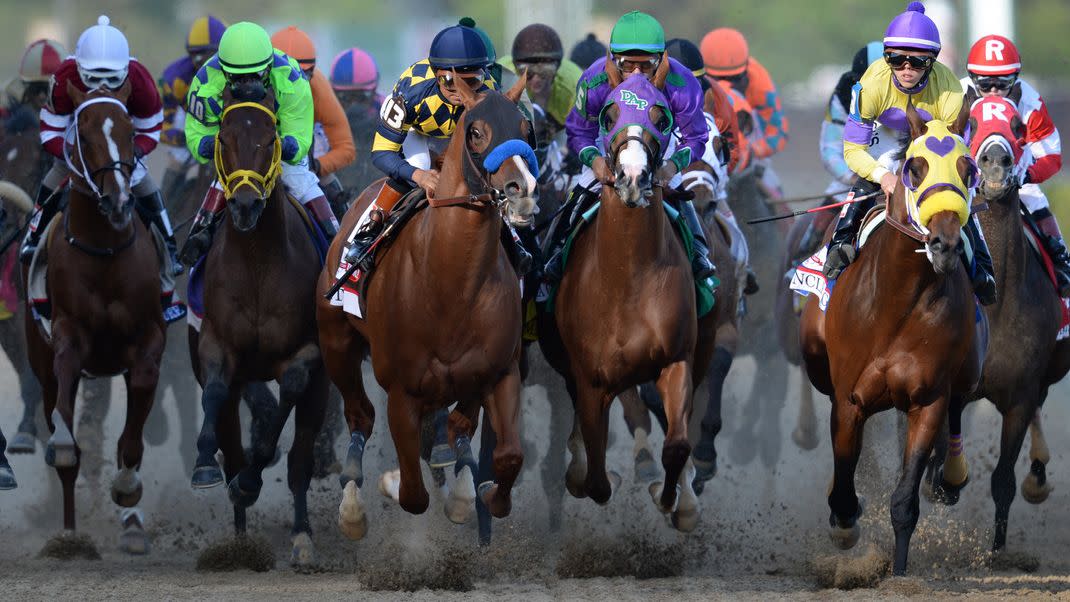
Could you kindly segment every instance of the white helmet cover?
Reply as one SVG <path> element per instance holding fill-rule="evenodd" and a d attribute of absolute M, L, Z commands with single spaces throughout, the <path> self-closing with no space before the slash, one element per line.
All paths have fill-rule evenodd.
<path fill-rule="evenodd" d="M 130 59 L 128 42 L 123 33 L 111 25 L 108 17 L 103 15 L 98 18 L 97 25 L 88 28 L 79 37 L 75 50 L 75 58 L 82 80 L 86 80 L 87 74 L 91 78 L 103 75 L 125 79 Z"/>

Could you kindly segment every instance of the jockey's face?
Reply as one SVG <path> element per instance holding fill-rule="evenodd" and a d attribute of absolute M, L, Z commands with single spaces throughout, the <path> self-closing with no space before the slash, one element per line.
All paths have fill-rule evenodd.
<path fill-rule="evenodd" d="M 885 51 L 885 59 L 892 68 L 894 77 L 903 88 L 910 89 L 917 85 L 925 76 L 935 59 L 935 54 L 929 51 L 925 51 L 909 49 L 890 48 Z M 928 62 L 928 67 L 918 64 L 923 62 Z"/>
<path fill-rule="evenodd" d="M 451 104 L 455 106 L 459 106 L 463 104 L 462 96 L 457 89 L 457 83 L 454 78 L 462 78 L 464 81 L 473 92 L 477 91 L 481 87 L 485 77 L 485 72 L 481 69 L 474 71 L 463 71 L 457 70 L 456 76 L 452 70 L 441 69 L 436 71 L 437 79 L 441 95 Z"/>
<path fill-rule="evenodd" d="M 612 57 L 625 78 L 635 74 L 640 74 L 644 76 L 648 79 L 652 78 L 660 62 L 661 58 L 659 55 L 635 51 L 625 54 L 614 54 Z"/>
<path fill-rule="evenodd" d="M 210 50 L 200 51 L 190 52 L 189 56 L 197 72 L 214 54 L 214 51 Z"/>
<path fill-rule="evenodd" d="M 529 94 L 536 102 L 545 101 L 551 90 L 551 86 L 559 67 L 560 62 L 552 60 L 539 60 L 519 61 L 515 63 L 517 74 L 526 69 L 527 75 L 527 83 L 526 87 Z"/>

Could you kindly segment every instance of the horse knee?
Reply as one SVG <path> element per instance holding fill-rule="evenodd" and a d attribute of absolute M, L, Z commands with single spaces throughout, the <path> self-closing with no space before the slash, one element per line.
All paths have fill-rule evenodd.
<path fill-rule="evenodd" d="M 514 477 L 520 473 L 523 463 L 523 454 L 518 450 L 504 450 L 500 448 L 494 453 L 494 466 L 495 474 L 501 477 L 509 475 Z"/>

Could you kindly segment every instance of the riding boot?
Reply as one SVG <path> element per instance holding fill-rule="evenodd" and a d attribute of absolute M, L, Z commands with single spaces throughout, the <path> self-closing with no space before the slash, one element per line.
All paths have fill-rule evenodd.
<path fill-rule="evenodd" d="M 208 190 L 202 203 L 190 227 L 190 233 L 178 255 L 179 259 L 185 264 L 193 267 L 207 252 L 210 248 L 215 228 L 225 207 L 226 200 L 224 192 L 213 184 Z"/>
<path fill-rule="evenodd" d="M 391 185 L 391 180 L 384 183 L 372 205 L 368 221 L 355 234 L 349 249 L 345 256 L 345 261 L 350 264 L 356 263 L 366 252 L 372 243 L 377 239 L 383 228 L 387 215 L 404 193 Z M 369 271 L 372 265 L 368 256 L 361 267 L 364 272 Z"/>
<path fill-rule="evenodd" d="M 543 267 L 543 279 L 548 282 L 553 283 L 559 282 L 563 277 L 564 265 L 564 245 L 575 225 L 578 218 L 582 214 L 591 191 L 581 185 L 575 185 L 565 202 L 557 227 L 549 233 L 550 239 L 547 249 L 548 258 Z"/>
<path fill-rule="evenodd" d="M 321 178 L 320 187 L 327 199 L 332 211 L 340 223 L 349 207 L 345 196 L 345 191 L 339 179 L 333 173 Z"/>
<path fill-rule="evenodd" d="M 148 195 L 135 198 L 135 207 L 146 227 L 155 226 L 164 238 L 166 248 L 170 258 L 172 275 L 176 276 L 182 273 L 185 269 L 184 265 L 179 260 L 177 256 L 177 245 L 167 211 L 164 205 L 161 192 L 158 190 Z"/>
<path fill-rule="evenodd" d="M 1059 297 L 1070 297 L 1070 255 L 1060 231 L 1056 218 L 1046 208 L 1032 214 L 1039 229 L 1043 234 L 1041 238 L 1049 255 L 1052 260 L 1056 278 Z"/>
<path fill-rule="evenodd" d="M 850 263 L 855 259 L 856 253 L 854 242 L 861 220 L 876 203 L 876 197 L 871 197 L 864 200 L 848 204 L 844 207 L 829 245 L 824 268 L 824 276 L 830 280 L 835 280 Z M 859 177 L 848 195 L 848 199 L 872 193 L 879 189 L 879 185 Z"/>
<path fill-rule="evenodd" d="M 705 229 L 691 201 L 680 202 L 680 212 L 692 234 L 694 239 L 694 251 L 691 263 L 693 274 L 697 280 L 703 280 L 716 274 L 716 269 L 710 258 L 710 252 L 706 238 Z"/>
<path fill-rule="evenodd" d="M 41 234 L 60 209 L 62 192 L 57 194 L 52 190 L 42 184 L 36 198 L 33 217 L 28 225 L 24 241 L 19 253 L 20 261 L 24 264 L 29 265 L 40 241 Z"/>
<path fill-rule="evenodd" d="M 992 305 L 996 300 L 996 285 L 993 273 L 993 267 L 991 255 L 976 217 L 971 215 L 962 231 L 967 235 L 973 251 L 975 269 L 972 273 L 972 282 L 975 294 L 982 305 Z"/>
<path fill-rule="evenodd" d="M 329 242 L 334 238 L 338 231 L 339 225 L 328 201 L 325 196 L 319 196 L 303 203 L 304 207 L 317 222 Z"/>
<path fill-rule="evenodd" d="M 502 240 L 509 252 L 507 253 L 512 264 L 517 273 L 518 277 L 522 278 L 526 276 L 531 270 L 533 262 L 533 255 L 526 249 L 523 241 L 518 233 L 511 224 L 505 221 L 502 233 Z"/>

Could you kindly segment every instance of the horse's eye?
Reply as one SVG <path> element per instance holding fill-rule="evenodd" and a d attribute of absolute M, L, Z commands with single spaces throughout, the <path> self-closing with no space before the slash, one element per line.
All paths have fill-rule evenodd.
<path fill-rule="evenodd" d="M 482 138 L 482 134 L 478 128 L 474 127 L 470 129 L 470 134 L 472 138 L 476 139 L 480 139 Z"/>

